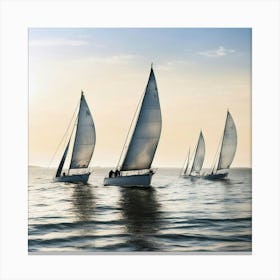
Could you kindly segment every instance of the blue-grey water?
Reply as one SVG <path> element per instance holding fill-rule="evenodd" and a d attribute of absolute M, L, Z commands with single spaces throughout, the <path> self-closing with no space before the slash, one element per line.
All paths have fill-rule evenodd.
<path fill-rule="evenodd" d="M 89 184 L 84 185 L 61 183 L 52 183 L 53 169 L 29 167 L 29 240 L 28 244 L 29 252 L 66 252 L 70 253 L 121 252 L 153 251 L 164 252 L 251 252 L 252 245 L 251 180 L 251 169 L 230 169 L 230 180 L 218 181 L 209 181 L 201 179 L 193 181 L 178 177 L 179 169 L 159 169 L 153 177 L 151 188 L 147 189 L 110 186 L 103 186 L 103 178 L 109 169 L 95 169 L 89 180 Z"/>

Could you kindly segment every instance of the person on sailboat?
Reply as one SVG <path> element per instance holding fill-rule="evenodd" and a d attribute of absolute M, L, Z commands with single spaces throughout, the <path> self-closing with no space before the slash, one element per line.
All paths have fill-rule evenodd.
<path fill-rule="evenodd" d="M 109 178 L 112 178 L 114 174 L 115 174 L 113 170 L 110 170 L 109 174 Z"/>
<path fill-rule="evenodd" d="M 116 168 L 115 175 L 116 177 L 120 176 L 120 171 L 117 169 Z"/>

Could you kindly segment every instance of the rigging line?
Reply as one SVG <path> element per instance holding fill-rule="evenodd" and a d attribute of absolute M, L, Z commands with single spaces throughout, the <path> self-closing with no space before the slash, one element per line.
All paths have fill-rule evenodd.
<path fill-rule="evenodd" d="M 73 127 L 70 135 L 70 139 L 71 139 L 73 132 L 77 124 L 78 120 L 78 118 L 79 114 L 77 114 Z M 70 163 L 68 171 L 68 175 L 69 175 L 71 162 Z M 73 149 L 74 151 L 74 147 L 73 145 Z M 73 152 L 72 150 L 72 154 L 73 156 Z"/>
<path fill-rule="evenodd" d="M 218 156 L 218 155 L 221 150 L 221 142 L 223 137 L 223 135 L 220 139 L 217 151 L 216 152 L 212 165 L 211 172 L 214 172 L 215 166 Z"/>
<path fill-rule="evenodd" d="M 69 123 L 67 128 L 59 144 L 52 157 L 48 165 L 48 169 L 49 168 L 53 161 L 61 145 L 65 139 L 69 129 L 73 121 L 73 119 L 77 110 L 78 105 L 79 105 L 80 101 L 79 101 L 77 105 L 76 106 L 76 107 L 73 114 L 72 115 L 70 123 Z"/>
<path fill-rule="evenodd" d="M 220 161 L 223 143 L 224 143 L 225 134 L 226 126 L 227 128 L 227 123 L 228 119 L 229 111 L 227 111 L 227 114 L 225 123 L 223 133 L 221 147 L 221 149 L 217 165 L 217 170 L 220 162 Z"/>
<path fill-rule="evenodd" d="M 128 137 L 130 134 L 132 127 L 133 123 L 134 123 L 137 112 L 140 113 L 140 112 L 139 108 L 141 103 L 142 103 L 144 96 L 146 92 L 147 86 L 146 86 L 144 91 L 137 105 L 136 111 L 134 113 L 129 129 L 123 146 L 120 157 L 119 158 L 117 165 L 117 169 L 121 168 L 120 167 L 120 162 L 124 152 L 126 144 L 127 144 Z"/>
<path fill-rule="evenodd" d="M 186 173 L 186 169 L 185 171 L 186 167 L 186 163 L 189 159 L 190 152 L 190 148 L 189 147 L 187 155 L 183 163 L 183 166 L 181 170 L 180 169 L 180 174 L 178 175 L 182 175 Z"/>
<path fill-rule="evenodd" d="M 222 153 L 221 152 L 221 151 L 224 139 L 224 135 L 227 122 L 227 120 L 229 112 L 227 110 L 227 113 L 225 125 L 223 131 L 223 133 L 220 139 L 218 149 L 215 156 L 213 165 L 211 166 L 213 166 L 211 170 L 213 171 L 211 172 L 214 172 L 215 166 L 215 164 L 218 158 L 218 152 Z M 217 169 L 218 167 L 219 161 L 218 163 L 217 161 Z M 219 158 L 218 162 L 220 159 L 220 153 L 219 156 Z M 217 170 L 216 171 L 217 173 Z"/>
<path fill-rule="evenodd" d="M 196 147 L 192 154 L 190 158 L 189 165 L 190 167 L 191 165 L 189 176 L 191 173 L 191 172 L 194 162 L 197 148 L 198 144 L 198 142 L 196 146 Z"/>
<path fill-rule="evenodd" d="M 198 141 L 199 142 L 197 142 L 195 150 L 193 155 L 193 159 L 190 171 L 190 175 L 192 173 L 194 164 L 196 157 L 199 143 L 200 139 L 200 135 Z"/>

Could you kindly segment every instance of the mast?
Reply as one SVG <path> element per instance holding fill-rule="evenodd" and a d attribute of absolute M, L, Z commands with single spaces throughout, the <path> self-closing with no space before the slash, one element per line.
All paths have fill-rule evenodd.
<path fill-rule="evenodd" d="M 190 153 L 190 149 L 189 147 L 187 158 L 185 161 L 186 162 L 187 160 L 187 164 L 184 170 L 183 174 L 186 175 L 189 165 Z"/>
<path fill-rule="evenodd" d="M 222 141 L 219 154 L 217 166 L 216 171 L 217 173 L 218 169 L 218 168 L 221 158 L 222 149 L 224 141 L 225 135 L 225 133 L 227 122 L 229 112 L 227 108 L 227 113 L 226 120 L 223 132 Z"/>
<path fill-rule="evenodd" d="M 79 109 L 77 116 L 77 118 L 74 126 L 72 131 L 74 131 L 75 125 L 76 125 L 77 128 L 79 122 L 79 117 L 81 109 L 81 102 L 83 95 L 83 90 L 81 90 L 80 104 Z M 74 150 L 76 139 L 77 133 L 77 129 L 76 127 L 76 131 L 74 141 L 74 145 L 72 151 L 72 158 L 73 156 Z M 71 158 L 70 164 L 68 170 L 68 176 L 71 168 L 72 159 Z"/>
<path fill-rule="evenodd" d="M 194 154 L 194 158 L 192 164 L 189 175 L 193 172 L 193 168 L 195 161 L 197 153 L 199 143 L 201 132 L 200 133 L 199 138 L 196 146 Z"/>
<path fill-rule="evenodd" d="M 217 171 L 217 167 L 215 172 L 215 167 L 219 166 L 218 165 L 218 160 L 220 157 L 221 152 L 222 144 L 221 145 L 223 138 L 223 134 L 220 138 L 220 139 L 217 151 L 216 152 L 212 166 L 213 166 L 211 170 L 213 170 L 210 172 L 215 174 Z"/>

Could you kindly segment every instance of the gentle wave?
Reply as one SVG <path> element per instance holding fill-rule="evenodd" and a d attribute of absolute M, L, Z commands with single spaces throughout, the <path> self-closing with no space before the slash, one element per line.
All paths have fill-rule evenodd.
<path fill-rule="evenodd" d="M 176 234 L 175 234 L 159 234 L 161 235 L 156 235 L 154 236 L 160 239 L 180 240 L 187 241 L 192 240 L 201 241 L 205 241 L 209 242 L 213 241 L 226 242 L 231 241 L 229 242 L 242 241 L 250 241 L 251 239 L 251 235 L 242 235 L 236 236 L 238 235 L 233 235 L 228 237 L 222 236 L 224 237 L 216 236 L 209 236 L 197 234 L 197 235 Z"/>
<path fill-rule="evenodd" d="M 159 169 L 153 179 L 153 187 L 146 189 L 141 188 L 103 187 L 102 182 L 107 170 L 99 169 L 90 177 L 89 185 L 81 185 L 57 183 L 53 184 L 50 179 L 54 171 L 39 168 L 31 169 L 29 173 L 29 221 L 28 230 L 29 238 L 28 247 L 30 252 L 46 251 L 57 252 L 63 251 L 68 252 L 130 252 L 134 251 L 179 252 L 251 252 L 252 248 L 251 182 L 251 169 L 233 169 L 230 174 L 230 180 L 216 182 L 199 179 L 193 180 L 178 178 L 179 170 L 173 169 Z"/>

